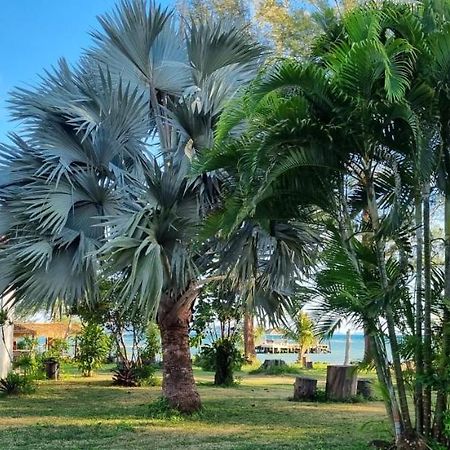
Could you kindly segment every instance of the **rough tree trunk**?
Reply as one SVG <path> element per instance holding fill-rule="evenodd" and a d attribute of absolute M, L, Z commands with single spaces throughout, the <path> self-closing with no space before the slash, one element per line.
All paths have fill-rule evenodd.
<path fill-rule="evenodd" d="M 250 312 L 246 312 L 244 316 L 244 353 L 245 359 L 247 363 L 251 363 L 256 360 L 256 355 L 254 335 L 254 323 L 252 314 Z"/>
<path fill-rule="evenodd" d="M 371 338 L 370 336 L 370 332 L 367 326 L 365 327 L 364 328 L 364 351 L 363 364 L 368 365 L 370 365 L 374 363 L 374 354 L 373 356 L 374 351 Z"/>
<path fill-rule="evenodd" d="M 356 395 L 357 385 L 357 367 L 350 365 L 337 365 L 333 366 L 329 365 L 327 367 L 326 390 L 327 398 L 333 400 L 347 400 Z"/>
<path fill-rule="evenodd" d="M 171 301 L 168 297 L 163 298 L 158 313 L 158 325 L 160 329 L 163 358 L 163 395 L 172 407 L 184 413 L 192 413 L 201 409 L 201 400 L 195 384 L 192 367 L 189 342 L 189 324 L 191 317 L 191 308 L 198 292 L 193 290 L 188 292 L 175 301 Z"/>
<path fill-rule="evenodd" d="M 293 399 L 296 401 L 300 401 L 304 400 L 311 401 L 315 399 L 317 391 L 317 380 L 315 379 L 304 377 L 296 377 L 294 385 L 294 394 Z"/>

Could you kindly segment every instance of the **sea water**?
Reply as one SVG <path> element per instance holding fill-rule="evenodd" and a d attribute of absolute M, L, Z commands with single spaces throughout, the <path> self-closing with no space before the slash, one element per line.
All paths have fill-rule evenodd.
<path fill-rule="evenodd" d="M 346 334 L 340 334 L 336 333 L 332 338 L 323 341 L 324 344 L 328 344 L 330 353 L 307 354 L 307 359 L 314 362 L 324 362 L 332 364 L 343 364 L 345 359 Z M 350 361 L 355 361 L 362 360 L 364 355 L 364 334 L 356 334 L 351 335 L 350 352 Z M 292 354 L 284 353 L 272 354 L 266 353 L 258 353 L 257 358 L 262 362 L 267 359 L 281 359 L 290 364 L 296 362 L 297 358 L 297 353 L 290 353 Z M 131 348 L 132 342 L 132 336 L 125 333 L 124 340 L 127 346 Z M 194 355 L 198 352 L 198 348 L 191 348 L 191 354 Z M 266 338 L 270 337 L 269 334 Z"/>
<path fill-rule="evenodd" d="M 322 342 L 324 344 L 328 344 L 330 353 L 307 354 L 306 356 L 308 360 L 315 362 L 325 362 L 331 364 L 343 364 L 345 360 L 346 334 L 340 334 L 336 333 L 333 337 Z M 364 335 L 354 333 L 350 339 L 350 361 L 358 361 L 363 359 L 364 353 Z M 262 361 L 266 359 L 281 359 L 290 364 L 296 362 L 298 355 L 295 353 L 287 354 L 289 353 L 275 354 L 259 353 L 261 354 L 257 354 L 257 358 Z"/>

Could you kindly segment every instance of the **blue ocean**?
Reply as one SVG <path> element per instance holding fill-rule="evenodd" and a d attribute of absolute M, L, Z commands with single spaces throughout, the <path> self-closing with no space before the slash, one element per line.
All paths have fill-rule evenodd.
<path fill-rule="evenodd" d="M 308 354 L 307 358 L 314 362 L 324 362 L 334 364 L 343 364 L 345 359 L 345 355 L 346 335 L 337 333 L 330 339 L 322 341 L 329 346 L 330 353 Z M 355 333 L 351 336 L 350 357 L 350 361 L 362 360 L 364 353 L 364 335 Z M 297 354 L 293 353 L 286 353 L 276 354 L 263 353 L 257 354 L 257 358 L 262 362 L 266 359 L 282 359 L 289 363 L 294 363 L 297 358 Z M 131 335 L 124 335 L 126 345 L 131 347 L 132 340 Z M 191 348 L 191 354 L 194 355 L 198 352 L 198 348 Z M 266 339 L 273 337 L 270 335 L 266 335 Z M 158 359 L 162 358 L 160 354 Z"/>
<path fill-rule="evenodd" d="M 324 362 L 332 364 L 343 364 L 345 359 L 346 334 L 339 334 L 337 333 L 330 339 L 322 341 L 324 344 L 328 344 L 330 353 L 310 354 L 306 355 L 309 360 L 315 362 Z M 350 356 L 350 361 L 362 360 L 364 355 L 364 334 L 356 334 L 351 335 Z M 297 354 L 293 353 L 289 354 L 265 354 L 257 354 L 258 359 L 262 361 L 266 359 L 282 359 L 289 363 L 294 363 L 297 359 Z"/>

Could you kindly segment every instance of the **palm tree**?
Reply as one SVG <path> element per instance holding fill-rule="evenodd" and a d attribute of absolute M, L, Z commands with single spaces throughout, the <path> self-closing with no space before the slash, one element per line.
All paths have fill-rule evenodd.
<path fill-rule="evenodd" d="M 315 330 L 315 325 L 307 313 L 299 310 L 297 313 L 291 315 L 292 321 L 289 327 L 283 329 L 283 332 L 286 337 L 297 342 L 299 346 L 299 351 L 297 361 L 299 364 L 303 364 L 303 357 L 308 350 L 317 345 L 318 339 Z"/>
<path fill-rule="evenodd" d="M 392 398 L 387 403 L 398 443 L 414 439 L 400 357 L 400 348 L 396 334 L 398 294 L 405 290 L 403 277 L 391 278 L 394 268 L 406 271 L 405 257 L 411 232 L 407 224 L 411 215 L 409 186 L 404 179 L 404 163 L 412 153 L 415 145 L 414 134 L 407 131 L 408 141 L 397 140 L 407 130 L 414 130 L 414 111 L 404 99 L 408 95 L 420 96 L 420 88 L 411 84 L 416 55 L 415 49 L 406 38 L 417 32 L 418 23 L 414 14 L 407 6 L 389 5 L 379 7 L 372 5 L 354 10 L 344 17 L 338 28 L 320 38 L 314 60 L 303 64 L 287 61 L 275 67 L 233 108 L 222 117 L 218 138 L 220 143 L 210 154 L 204 166 L 210 169 L 238 170 L 240 177 L 236 207 L 222 225 L 234 227 L 264 204 L 273 214 L 286 213 L 286 206 L 275 201 L 288 193 L 296 205 L 313 205 L 325 212 L 333 212 L 328 222 L 338 228 L 345 250 L 357 273 L 362 271 L 353 247 L 348 245 L 354 234 L 370 233 L 370 251 L 374 257 L 375 279 L 378 284 L 375 335 L 382 335 L 380 318 L 386 321 L 397 387 L 390 380 L 390 370 L 382 338 L 375 339 L 379 378 L 389 389 Z M 371 228 L 354 230 L 349 220 L 358 217 L 359 211 L 350 205 L 359 197 L 368 214 Z M 245 134 L 236 141 L 234 131 L 239 123 L 246 123 Z M 323 198 L 327 195 L 338 199 L 334 202 Z M 311 192 L 312 177 L 316 188 Z M 290 212 L 295 214 L 295 207 L 291 206 Z M 336 225 L 336 216 L 342 217 Z M 396 258 L 388 257 L 393 251 Z M 408 307 L 409 299 L 403 304 Z"/>
<path fill-rule="evenodd" d="M 13 116 L 24 124 L 23 136 L 12 135 L 12 144 L 1 146 L 2 168 L 0 195 L 2 206 L 0 233 L 10 239 L 1 251 L 0 291 L 15 292 L 15 301 L 25 309 L 49 308 L 59 298 L 71 303 L 96 301 L 96 280 L 100 275 L 109 277 L 121 286 L 119 298 L 122 307 L 150 317 L 156 314 L 162 337 L 164 369 L 163 374 L 163 393 L 171 405 L 185 412 L 195 411 L 202 405 L 194 383 L 189 351 L 188 330 L 193 304 L 201 289 L 215 273 L 216 240 L 196 242 L 200 220 L 216 205 L 221 186 L 220 173 L 190 177 L 189 168 L 193 156 L 212 144 L 213 131 L 224 106 L 254 75 L 263 51 L 243 30 L 212 21 L 207 23 L 189 22 L 183 34 L 170 11 L 143 0 L 124 0 L 114 12 L 100 17 L 102 31 L 93 33 L 96 46 L 87 52 L 74 70 L 62 60 L 54 73 L 47 73 L 40 86 L 33 90 L 17 89 L 11 99 Z"/>

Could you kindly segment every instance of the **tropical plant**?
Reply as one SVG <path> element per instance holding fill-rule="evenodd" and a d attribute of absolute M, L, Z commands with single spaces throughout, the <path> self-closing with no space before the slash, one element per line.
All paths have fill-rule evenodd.
<path fill-rule="evenodd" d="M 113 369 L 113 384 L 115 385 L 128 387 L 147 386 L 154 386 L 158 385 L 158 380 L 155 376 L 156 369 L 154 365 L 141 362 L 128 362 L 126 363 L 122 363 L 115 369 Z"/>
<path fill-rule="evenodd" d="M 298 343 L 299 349 L 297 360 L 298 363 L 302 364 L 305 353 L 312 348 L 316 346 L 319 341 L 319 337 L 317 335 L 314 322 L 306 312 L 300 310 L 291 314 L 291 320 L 288 327 L 287 327 L 282 330 L 285 337 Z"/>
<path fill-rule="evenodd" d="M 52 359 L 58 362 L 62 362 L 67 357 L 67 353 L 69 349 L 69 342 L 65 339 L 53 339 L 50 348 L 41 355 L 42 360 L 48 359 Z"/>
<path fill-rule="evenodd" d="M 234 383 L 234 371 L 240 369 L 244 361 L 242 351 L 237 347 L 242 336 L 242 325 L 244 305 L 241 298 L 232 288 L 229 283 L 215 283 L 204 289 L 196 306 L 193 319 L 192 330 L 194 334 L 190 340 L 201 349 L 195 359 L 195 364 L 200 366 L 204 370 L 215 371 L 214 385 L 230 386 Z"/>
<path fill-rule="evenodd" d="M 25 338 L 17 343 L 17 348 L 24 351 L 18 358 L 13 361 L 13 368 L 18 369 L 27 377 L 31 379 L 40 379 L 43 375 L 42 357 L 38 352 L 38 339 L 33 337 L 26 336 Z"/>
<path fill-rule="evenodd" d="M 0 379 L 0 394 L 5 396 L 12 395 L 29 394 L 35 391 L 35 387 L 34 383 L 31 378 L 26 375 L 19 374 L 11 370 L 5 378 Z"/>
<path fill-rule="evenodd" d="M 163 392 L 171 405 L 187 412 L 199 409 L 200 400 L 193 378 L 189 353 L 188 330 L 192 306 L 201 288 L 216 271 L 215 258 L 216 240 L 196 243 L 197 229 L 203 217 L 215 206 L 221 186 L 221 173 L 189 177 L 190 160 L 211 144 L 216 123 L 225 105 L 253 76 L 261 60 L 262 48 L 238 28 L 214 21 L 200 23 L 187 19 L 182 28 L 169 10 L 143 0 L 123 0 L 114 12 L 100 17 L 101 31 L 94 33 L 95 47 L 86 53 L 76 68 L 70 68 L 63 59 L 53 73 L 48 73 L 36 90 L 16 89 L 11 98 L 13 116 L 24 124 L 27 133 L 12 136 L 12 144 L 1 147 L 1 174 L 0 199 L 2 204 L 0 234 L 9 238 L 1 250 L 0 291 L 14 293 L 15 301 L 27 310 L 49 308 L 60 298 L 69 303 L 84 302 L 95 303 L 100 295 L 95 283 L 99 275 L 113 279 L 119 289 L 118 301 L 122 308 L 149 319 L 155 315 L 161 331 L 164 363 Z"/>
<path fill-rule="evenodd" d="M 140 351 L 140 359 L 148 363 L 154 364 L 156 360 L 156 356 L 160 353 L 161 349 L 161 340 L 159 331 L 157 326 L 154 322 L 150 322 L 147 326 L 145 332 L 145 342 L 144 346 Z"/>
<path fill-rule="evenodd" d="M 77 363 L 84 377 L 92 377 L 93 371 L 101 367 L 109 353 L 111 342 L 110 338 L 98 324 L 88 324 L 83 326 L 81 333 L 77 337 Z"/>
<path fill-rule="evenodd" d="M 412 277 L 408 260 L 412 258 L 412 242 L 417 226 L 412 225 L 414 197 L 427 208 L 430 179 L 437 161 L 435 149 L 446 140 L 434 133 L 446 119 L 436 120 L 433 86 L 420 73 L 434 67 L 428 53 L 436 50 L 438 65 L 435 74 L 447 74 L 448 30 L 441 28 L 446 6 L 431 1 L 419 6 L 387 3 L 356 8 L 339 20 L 334 20 L 314 45 L 315 56 L 307 62 L 283 61 L 270 70 L 223 115 L 218 127 L 216 144 L 202 165 L 203 170 L 228 170 L 238 180 L 230 191 L 234 208 L 223 211 L 218 220 L 222 229 L 234 230 L 264 207 L 268 217 L 278 217 L 282 214 L 294 220 L 298 213 L 296 208 L 315 207 L 328 231 L 324 240 L 326 250 L 322 263 L 325 267 L 316 278 L 317 295 L 329 299 L 328 307 L 340 309 L 341 317 L 353 317 L 366 327 L 374 348 L 378 376 L 386 391 L 386 407 L 392 422 L 397 444 L 423 446 L 420 429 L 413 429 L 401 359 L 401 347 L 395 330 L 400 327 L 404 333 L 417 333 L 422 301 L 419 292 L 415 312 L 409 289 Z M 428 360 L 428 376 L 432 355 L 430 342 L 431 280 L 429 225 L 424 240 L 424 347 Z M 444 362 L 448 356 L 447 335 L 444 329 L 436 419 L 436 437 L 440 440 L 442 416 L 446 404 Z M 385 346 L 385 332 L 388 336 L 396 387 L 391 378 L 391 370 Z M 437 27 L 430 41 L 426 41 L 426 27 Z M 446 309 L 444 305 L 440 313 L 446 324 Z M 440 104 L 446 105 L 446 94 L 442 93 Z M 440 297 L 438 282 L 435 286 L 435 296 Z M 287 208 L 285 199 L 288 195 L 291 201 Z M 419 336 L 417 349 L 422 349 Z M 447 136 L 441 126 L 440 134 Z M 428 403 L 428 422 L 431 416 Z"/>

